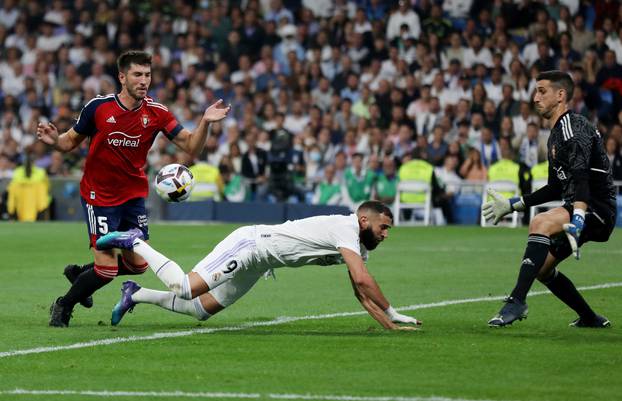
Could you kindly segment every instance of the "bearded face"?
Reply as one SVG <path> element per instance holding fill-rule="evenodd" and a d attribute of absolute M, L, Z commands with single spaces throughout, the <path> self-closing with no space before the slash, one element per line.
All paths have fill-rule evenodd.
<path fill-rule="evenodd" d="M 151 67 L 148 65 L 143 65 L 131 64 L 131 65 L 127 72 L 121 75 L 121 82 L 130 96 L 136 100 L 141 100 L 145 98 L 151 81 Z"/>
<path fill-rule="evenodd" d="M 392 224 L 392 219 L 384 214 L 372 214 L 367 216 L 367 217 L 363 222 L 360 229 L 359 236 L 361 242 L 367 250 L 372 250 L 376 248 L 380 242 L 382 242 L 388 235 L 388 230 Z"/>
<path fill-rule="evenodd" d="M 370 225 L 369 227 L 365 229 L 360 231 L 360 240 L 367 250 L 372 250 L 376 248 L 377 246 L 381 241 L 382 240 L 377 239 Z"/>

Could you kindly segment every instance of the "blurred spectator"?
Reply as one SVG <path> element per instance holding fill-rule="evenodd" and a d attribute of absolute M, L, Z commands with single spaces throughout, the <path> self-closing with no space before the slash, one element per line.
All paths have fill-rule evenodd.
<path fill-rule="evenodd" d="M 312 90 L 311 95 L 314 104 L 318 106 L 324 112 L 328 110 L 330 106 L 333 93 L 333 90 L 330 85 L 330 81 L 325 77 L 321 77 L 319 80 L 318 86 Z"/>
<path fill-rule="evenodd" d="M 622 64 L 622 25 L 620 25 L 615 33 L 610 33 L 607 37 L 605 42 L 609 49 L 615 52 L 616 56 L 616 60 L 618 64 Z"/>
<path fill-rule="evenodd" d="M 5 0 L 1 9 L 0 10 L 0 23 L 4 28 L 9 29 L 13 27 L 16 23 L 20 15 L 20 11 L 17 6 L 17 0 Z"/>
<path fill-rule="evenodd" d="M 7 211 L 10 216 L 20 221 L 26 221 L 30 222 L 38 220 L 46 219 L 45 211 L 46 212 L 50 203 L 49 186 L 48 178 L 45 170 L 34 165 L 33 161 L 28 151 L 25 155 L 23 164 L 15 169 L 7 189 L 8 196 L 7 205 Z"/>
<path fill-rule="evenodd" d="M 247 188 L 242 177 L 233 171 L 231 163 L 227 163 L 228 158 L 223 158 L 219 166 L 219 171 L 223 184 L 223 199 L 230 202 L 240 202 L 250 200 L 248 196 Z"/>
<path fill-rule="evenodd" d="M 292 106 L 291 113 L 288 113 L 285 118 L 283 125 L 284 128 L 290 132 L 296 135 L 300 134 L 309 121 L 308 113 L 304 113 L 302 102 L 298 101 L 293 101 Z"/>
<path fill-rule="evenodd" d="M 400 0 L 398 3 L 398 8 L 390 14 L 387 24 L 386 37 L 389 41 L 399 37 L 402 25 L 406 25 L 408 28 L 406 35 L 411 36 L 417 39 L 420 37 L 421 31 L 421 27 L 419 15 L 410 7 L 408 1 L 404 0 Z"/>
<path fill-rule="evenodd" d="M 405 124 L 399 125 L 397 140 L 394 141 L 394 154 L 399 160 L 405 155 L 411 153 L 415 146 L 413 139 L 413 133 L 411 128 Z"/>
<path fill-rule="evenodd" d="M 430 11 L 430 16 L 423 21 L 423 31 L 428 35 L 432 33 L 436 35 L 440 40 L 444 40 L 448 36 L 451 31 L 452 27 L 451 22 L 443 17 L 443 10 L 439 4 L 432 4 Z"/>
<path fill-rule="evenodd" d="M 293 141 L 292 134 L 283 127 L 284 116 L 279 113 L 276 120 L 277 124 L 276 128 L 270 133 L 271 148 L 268 154 L 268 164 L 269 168 L 268 181 L 268 191 L 270 196 L 276 201 L 282 202 L 288 200 L 293 195 L 301 201 L 304 199 L 304 195 L 299 192 L 295 186 L 294 157 Z"/>
<path fill-rule="evenodd" d="M 342 203 L 342 190 L 341 185 L 335 176 L 335 166 L 328 164 L 324 170 L 324 177 L 320 183 L 316 187 L 312 200 L 312 204 L 325 205 L 338 205 Z"/>
<path fill-rule="evenodd" d="M 291 11 L 284 7 L 281 0 L 270 0 L 269 11 L 265 14 L 264 19 L 268 21 L 273 21 L 278 23 L 284 19 L 286 19 L 289 24 L 293 23 L 294 21 L 293 15 Z"/>
<path fill-rule="evenodd" d="M 476 146 L 480 151 L 482 162 L 486 168 L 498 161 L 501 157 L 501 150 L 498 142 L 495 138 L 492 130 L 489 126 L 484 126 L 481 131 L 481 137 L 480 141 L 476 142 Z"/>
<path fill-rule="evenodd" d="M 11 178 L 13 175 L 15 167 L 15 165 L 9 158 L 6 154 L 0 153 L 0 179 L 4 179 Z"/>
<path fill-rule="evenodd" d="M 453 155 L 448 155 L 444 160 L 442 166 L 439 166 L 434 169 L 434 173 L 437 189 L 434 203 L 441 207 L 445 220 L 450 224 L 454 223 L 453 210 L 453 201 L 454 197 L 460 190 L 462 179 L 456 172 L 459 160 L 457 156 Z"/>
<path fill-rule="evenodd" d="M 375 178 L 375 174 L 364 167 L 363 162 L 363 155 L 359 153 L 355 153 L 352 157 L 351 162 L 351 166 L 346 169 L 344 175 L 344 183 L 342 187 L 343 204 L 347 205 L 351 210 L 355 210 L 359 203 L 363 202 L 371 198 L 371 193 Z"/>
<path fill-rule="evenodd" d="M 384 157 L 382 160 L 382 171 L 377 175 L 373 192 L 374 198 L 390 206 L 394 202 L 397 191 L 397 186 L 398 180 L 395 162 L 392 157 Z"/>
<path fill-rule="evenodd" d="M 472 36 L 470 43 L 470 47 L 465 50 L 463 57 L 463 63 L 464 67 L 468 69 L 472 69 L 476 64 L 483 64 L 485 67 L 490 68 L 493 66 L 492 59 L 492 54 L 488 48 L 483 46 L 483 42 L 481 36 L 477 34 Z"/>
<path fill-rule="evenodd" d="M 220 174 L 219 170 L 216 166 L 203 162 L 198 162 L 194 163 L 187 159 L 179 161 L 188 166 L 194 178 L 195 182 L 194 188 L 190 196 L 189 201 L 199 201 L 208 199 L 221 200 L 224 186 L 222 177 Z"/>
<path fill-rule="evenodd" d="M 607 155 L 612 169 L 613 179 L 616 181 L 622 181 L 622 154 L 620 150 L 620 146 L 618 141 L 613 137 L 607 138 L 605 146 Z"/>
<path fill-rule="evenodd" d="M 468 17 L 473 1 L 471 0 L 443 0 L 443 11 L 447 12 L 450 18 L 458 23 L 458 25 L 463 25 L 464 21 L 463 20 Z"/>
<path fill-rule="evenodd" d="M 619 94 L 622 94 L 622 66 L 616 62 L 615 53 L 610 50 L 605 53 L 604 62 L 602 68 L 600 68 L 596 77 L 596 83 L 599 87 L 615 91 Z"/>
<path fill-rule="evenodd" d="M 479 150 L 475 147 L 470 147 L 467 155 L 466 159 L 460 168 L 460 174 L 465 180 L 470 181 L 483 181 L 487 180 L 488 175 L 486 166 L 483 163 L 481 159 L 481 154 Z"/>
<path fill-rule="evenodd" d="M 448 150 L 448 145 L 444 138 L 445 136 L 445 132 L 441 126 L 436 126 L 433 130 L 432 136 L 427 147 L 428 160 L 432 165 L 436 166 L 440 166 L 442 165 Z"/>
<path fill-rule="evenodd" d="M 247 146 L 247 150 L 242 157 L 241 173 L 242 177 L 246 180 L 250 188 L 250 196 L 251 200 L 263 200 L 267 192 L 267 180 L 266 169 L 268 161 L 268 153 L 264 150 L 257 147 L 257 134 L 252 131 L 246 134 L 245 141 Z"/>
<path fill-rule="evenodd" d="M 570 32 L 572 36 L 572 48 L 579 53 L 583 53 L 593 44 L 595 40 L 594 33 L 585 27 L 585 17 L 579 13 L 574 15 L 572 28 L 571 28 Z"/>

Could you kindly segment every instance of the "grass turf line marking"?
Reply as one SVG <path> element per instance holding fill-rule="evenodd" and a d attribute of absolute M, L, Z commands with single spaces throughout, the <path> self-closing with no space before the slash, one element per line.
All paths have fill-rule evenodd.
<path fill-rule="evenodd" d="M 192 393 L 177 391 L 161 392 L 121 391 L 98 391 L 82 390 L 78 391 L 74 390 L 38 390 L 16 389 L 14 390 L 0 391 L 0 394 L 13 395 L 76 395 L 85 396 L 108 397 L 170 397 L 201 398 L 222 398 L 245 399 L 256 399 L 261 398 L 261 394 L 251 393 L 236 393 L 214 392 L 196 392 Z"/>
<path fill-rule="evenodd" d="M 32 354 L 44 353 L 123 343 L 127 342 L 144 341 L 183 337 L 198 334 L 208 334 L 217 332 L 236 331 L 257 327 L 271 326 L 298 321 L 309 320 L 315 320 L 362 315 L 368 314 L 366 311 L 358 311 L 294 317 L 280 317 L 267 321 L 246 323 L 236 326 L 213 328 L 205 328 L 172 332 L 162 332 L 149 335 L 141 336 L 118 337 L 57 346 L 50 346 L 0 352 L 0 359 L 9 357 Z M 416 304 L 394 308 L 399 311 L 407 311 L 470 303 L 502 300 L 507 296 L 491 296 L 485 297 L 449 300 L 425 304 Z M 622 287 L 622 282 L 614 282 L 589 286 L 579 287 L 581 291 Z M 529 297 L 549 294 L 549 290 L 530 292 Z"/>
<path fill-rule="evenodd" d="M 426 397 L 388 396 L 371 397 L 373 396 L 331 395 L 293 394 L 280 394 L 236 393 L 214 392 L 184 392 L 180 391 L 164 392 L 116 391 L 92 391 L 86 390 L 82 391 L 66 390 L 37 390 L 15 389 L 16 390 L 0 391 L 0 395 L 73 395 L 103 397 L 160 397 L 193 398 L 220 398 L 243 399 L 262 399 L 289 400 L 334 401 L 477 401 L 458 398 L 436 397 L 438 396 Z"/>

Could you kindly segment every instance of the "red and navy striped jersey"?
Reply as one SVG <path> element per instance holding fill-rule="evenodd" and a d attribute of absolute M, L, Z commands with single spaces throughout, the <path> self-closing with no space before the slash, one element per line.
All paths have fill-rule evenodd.
<path fill-rule="evenodd" d="M 77 133 L 89 137 L 90 143 L 80 187 L 81 196 L 91 205 L 100 206 L 115 206 L 135 198 L 148 196 L 148 183 L 144 168 L 148 152 L 159 132 L 163 132 L 170 141 L 183 129 L 171 112 L 163 105 L 146 97 L 136 109 L 129 110 L 121 103 L 115 94 L 95 97 L 83 107 L 77 122 L 73 128 Z"/>

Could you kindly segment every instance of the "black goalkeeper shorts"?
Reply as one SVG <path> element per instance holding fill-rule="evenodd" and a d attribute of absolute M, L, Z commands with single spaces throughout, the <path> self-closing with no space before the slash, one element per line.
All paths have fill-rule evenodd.
<path fill-rule="evenodd" d="M 579 239 L 579 247 L 588 241 L 601 242 L 606 242 L 609 238 L 616 224 L 616 205 L 602 202 L 592 204 L 594 207 L 590 206 L 586 212 L 584 228 Z M 561 234 L 551 239 L 550 253 L 558 260 L 563 260 L 572 254 L 572 250 L 565 233 Z M 573 209 L 572 204 L 567 203 L 563 205 L 572 219 Z"/>

